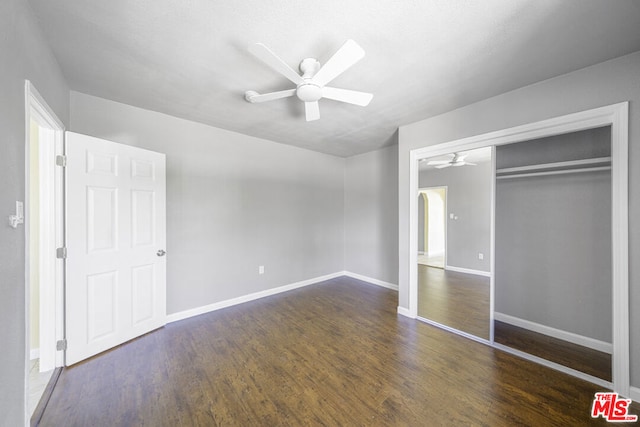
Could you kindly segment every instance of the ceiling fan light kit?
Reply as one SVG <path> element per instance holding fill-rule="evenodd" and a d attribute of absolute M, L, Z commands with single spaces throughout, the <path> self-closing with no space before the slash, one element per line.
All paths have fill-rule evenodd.
<path fill-rule="evenodd" d="M 289 97 L 296 96 L 305 103 L 305 114 L 307 122 L 320 119 L 318 100 L 325 98 L 361 106 L 367 106 L 373 97 L 370 93 L 356 91 L 325 86 L 331 81 L 337 77 L 364 57 L 365 52 L 354 40 L 349 40 L 322 66 L 316 58 L 307 58 L 302 60 L 299 66 L 302 75 L 297 73 L 263 44 L 257 43 L 249 46 L 249 51 L 273 69 L 297 85 L 296 88 L 264 94 L 251 90 L 245 92 L 245 100 L 251 103 L 259 103 Z"/>

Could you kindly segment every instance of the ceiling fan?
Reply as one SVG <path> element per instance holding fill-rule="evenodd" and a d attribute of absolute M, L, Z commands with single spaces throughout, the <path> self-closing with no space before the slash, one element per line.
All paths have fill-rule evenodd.
<path fill-rule="evenodd" d="M 264 94 L 251 90 L 245 92 L 245 98 L 248 102 L 255 103 L 296 96 L 305 103 L 305 114 L 307 122 L 320 119 L 318 100 L 325 98 L 366 107 L 373 98 L 373 94 L 326 86 L 330 82 L 364 57 L 365 52 L 354 40 L 348 40 L 322 67 L 316 58 L 303 59 L 299 66 L 302 76 L 296 72 L 262 43 L 251 44 L 248 50 L 270 67 L 297 85 L 296 88 Z"/>
<path fill-rule="evenodd" d="M 453 153 L 450 155 L 454 156 L 449 160 L 433 160 L 428 162 L 427 165 L 435 165 L 436 169 L 440 169 L 454 166 L 455 167 L 467 165 L 475 166 L 477 164 L 469 162 L 466 162 L 465 159 L 468 155 L 462 155 L 458 153 Z"/>

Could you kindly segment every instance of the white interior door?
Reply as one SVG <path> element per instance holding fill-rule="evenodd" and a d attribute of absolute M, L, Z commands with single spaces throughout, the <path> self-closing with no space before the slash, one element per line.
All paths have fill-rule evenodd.
<path fill-rule="evenodd" d="M 66 308 L 66 335 L 67 341 L 66 364 L 70 365 L 164 325 L 166 321 L 166 258 L 164 254 L 166 242 L 165 182 L 165 155 L 76 133 L 66 132 L 67 176 L 67 253 Z"/>

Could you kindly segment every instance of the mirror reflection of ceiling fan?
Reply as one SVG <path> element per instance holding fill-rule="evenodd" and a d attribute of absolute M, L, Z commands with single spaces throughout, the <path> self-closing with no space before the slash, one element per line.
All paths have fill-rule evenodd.
<path fill-rule="evenodd" d="M 469 162 L 466 162 L 465 159 L 468 155 L 462 155 L 458 153 L 452 153 L 451 156 L 454 156 L 449 160 L 431 160 L 426 164 L 434 166 L 438 169 L 440 169 L 454 166 L 455 167 L 469 165 L 474 166 L 477 164 Z"/>

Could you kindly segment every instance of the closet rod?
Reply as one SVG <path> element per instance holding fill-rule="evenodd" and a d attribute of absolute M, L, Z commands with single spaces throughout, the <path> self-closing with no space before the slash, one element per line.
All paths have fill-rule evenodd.
<path fill-rule="evenodd" d="M 569 174 L 585 172 L 591 172 L 609 170 L 611 169 L 611 166 L 603 166 L 601 167 L 586 168 L 570 169 L 559 170 L 536 172 L 519 174 L 503 175 L 497 175 L 495 179 L 502 179 L 519 178 L 539 176 L 554 175 Z"/>
<path fill-rule="evenodd" d="M 611 162 L 611 157 L 600 157 L 598 158 L 592 158 L 576 160 L 564 161 L 540 164 L 498 169 L 496 172 L 501 173 L 522 172 L 536 170 L 553 169 L 551 168 L 572 167 L 602 164 Z"/>

